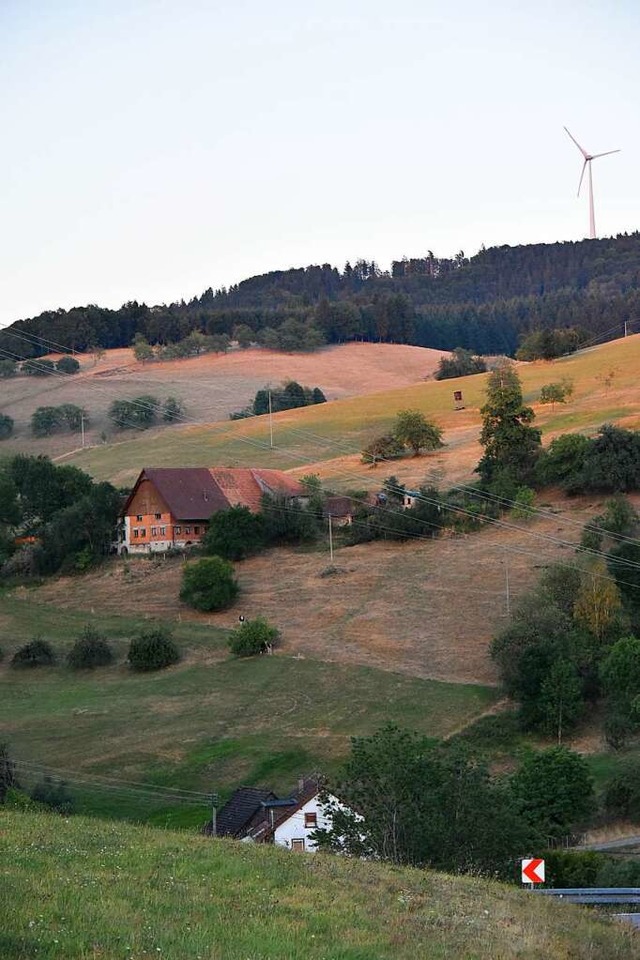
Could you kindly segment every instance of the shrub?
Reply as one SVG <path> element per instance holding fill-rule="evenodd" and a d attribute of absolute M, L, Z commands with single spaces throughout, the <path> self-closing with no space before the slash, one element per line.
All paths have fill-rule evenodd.
<path fill-rule="evenodd" d="M 0 440 L 8 439 L 13 434 L 14 428 L 14 420 L 8 415 L 0 414 Z"/>
<path fill-rule="evenodd" d="M 534 515 L 534 509 L 535 493 L 531 488 L 524 486 L 518 488 L 514 501 L 514 505 L 511 512 L 514 519 L 531 520 Z"/>
<path fill-rule="evenodd" d="M 69 666 L 74 669 L 90 669 L 111 664 L 114 659 L 113 653 L 105 637 L 98 633 L 92 625 L 86 624 L 82 633 L 77 639 L 68 655 L 67 660 Z"/>
<path fill-rule="evenodd" d="M 43 805 L 53 811 L 63 815 L 67 815 L 73 812 L 74 804 L 73 798 L 69 792 L 66 785 L 63 781 L 58 781 L 54 780 L 49 776 L 44 776 L 44 778 L 35 785 L 31 792 L 31 799 L 35 802 Z"/>
<path fill-rule="evenodd" d="M 80 364 L 74 357 L 66 355 L 62 357 L 57 361 L 56 366 L 57 371 L 70 375 L 75 374 L 80 370 Z"/>
<path fill-rule="evenodd" d="M 183 419 L 184 410 L 181 401 L 173 396 L 168 396 L 164 402 L 162 408 L 162 418 L 164 422 L 169 423 L 177 422 Z"/>
<path fill-rule="evenodd" d="M 547 886 L 559 888 L 567 888 L 590 887 L 596 886 L 597 877 L 607 861 L 606 855 L 590 850 L 564 850 L 557 849 L 544 852 L 546 866 L 546 880 Z"/>
<path fill-rule="evenodd" d="M 24 668 L 53 665 L 56 659 L 53 649 L 47 641 L 37 637 L 17 650 L 12 659 L 11 663 L 13 667 Z"/>
<path fill-rule="evenodd" d="M 235 506 L 227 510 L 218 512 L 212 515 L 203 543 L 206 552 L 230 560 L 240 560 L 261 550 L 265 544 L 265 536 L 264 521 L 261 515 L 252 513 L 246 506 Z"/>
<path fill-rule="evenodd" d="M 37 407 L 32 415 L 31 420 L 31 431 L 35 437 L 41 437 L 48 436 L 60 428 L 61 424 L 61 418 L 57 407 L 49 406 Z"/>
<path fill-rule="evenodd" d="M 179 661 L 180 657 L 179 650 L 173 639 L 172 633 L 167 627 L 157 626 L 146 630 L 132 640 L 129 648 L 128 661 L 132 669 L 141 672 L 151 671 L 165 668 Z"/>
<path fill-rule="evenodd" d="M 46 376 L 55 373 L 55 366 L 54 362 L 48 359 L 40 359 L 38 360 L 33 360 L 23 361 L 21 365 L 21 372 L 31 376 Z"/>
<path fill-rule="evenodd" d="M 440 380 L 465 376 L 485 372 L 487 369 L 485 361 L 481 358 L 476 356 L 470 351 L 460 347 L 456 347 L 450 357 L 440 357 L 439 366 L 434 376 L 435 380 Z"/>
<path fill-rule="evenodd" d="M 184 570 L 180 599 L 184 602 L 198 610 L 206 612 L 223 609 L 231 605 L 238 592 L 238 585 L 235 578 L 232 564 L 218 556 L 207 557 L 187 565 Z"/>
<path fill-rule="evenodd" d="M 249 657 L 264 653 L 270 647 L 274 646 L 279 637 L 279 631 L 268 623 L 264 618 L 259 617 L 252 620 L 247 621 L 231 633 L 228 641 L 230 650 L 233 655 L 239 657 Z"/>

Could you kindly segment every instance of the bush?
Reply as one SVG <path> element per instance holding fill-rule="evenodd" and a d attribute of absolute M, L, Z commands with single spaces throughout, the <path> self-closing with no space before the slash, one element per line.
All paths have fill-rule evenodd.
<path fill-rule="evenodd" d="M 545 851 L 544 856 L 546 867 L 546 886 L 560 888 L 573 888 L 592 887 L 597 885 L 597 879 L 607 860 L 606 855 L 590 850 L 555 850 Z"/>
<path fill-rule="evenodd" d="M 231 633 L 228 641 L 230 650 L 233 655 L 239 657 L 249 657 L 264 653 L 277 642 L 279 635 L 278 629 L 270 625 L 264 618 L 260 617 L 247 621 Z"/>
<path fill-rule="evenodd" d="M 28 668 L 40 666 L 49 666 L 54 664 L 56 659 L 53 649 L 47 641 L 40 638 L 36 638 L 20 648 L 16 652 L 13 657 L 11 663 L 13 667 L 22 668 Z"/>
<path fill-rule="evenodd" d="M 9 416 L 4 414 L 0 414 L 0 440 L 8 439 L 13 434 L 14 428 L 14 420 Z"/>
<path fill-rule="evenodd" d="M 263 516 L 252 513 L 246 506 L 235 506 L 230 509 L 213 514 L 203 543 L 206 553 L 222 557 L 228 560 L 240 560 L 258 552 L 265 546 L 265 533 Z"/>
<path fill-rule="evenodd" d="M 159 407 L 158 399 L 150 395 L 142 395 L 131 400 L 115 400 L 109 407 L 108 416 L 116 429 L 145 429 L 149 427 L 155 422 Z"/>
<path fill-rule="evenodd" d="M 55 373 L 55 366 L 54 362 L 48 359 L 40 359 L 38 360 L 32 360 L 24 361 L 21 365 L 21 372 L 31 376 L 47 376 Z"/>
<path fill-rule="evenodd" d="M 196 609 L 205 612 L 223 609 L 231 605 L 239 590 L 232 564 L 218 556 L 211 556 L 189 564 L 184 568 L 182 587 L 180 593 L 181 600 Z"/>
<path fill-rule="evenodd" d="M 70 375 L 75 374 L 80 370 L 80 364 L 74 357 L 66 355 L 62 357 L 57 361 L 56 366 L 57 371 Z"/>
<path fill-rule="evenodd" d="M 102 666 L 110 665 L 114 659 L 113 653 L 105 637 L 98 633 L 93 626 L 87 624 L 84 628 L 82 634 L 77 639 L 68 655 L 67 660 L 69 666 L 74 669 L 91 669 Z"/>
<path fill-rule="evenodd" d="M 534 515 L 534 511 L 535 493 L 530 487 L 523 486 L 518 488 L 517 492 L 514 499 L 514 505 L 511 512 L 514 519 L 529 520 L 533 519 Z"/>
<path fill-rule="evenodd" d="M 148 629 L 132 640 L 129 648 L 128 661 L 132 669 L 141 672 L 157 670 L 165 668 L 180 661 L 180 654 L 171 632 L 167 627 L 157 626 Z"/>
<path fill-rule="evenodd" d="M 49 776 L 44 776 L 44 778 L 35 785 L 31 792 L 31 799 L 35 802 L 43 805 L 53 811 L 63 815 L 67 815 L 73 812 L 74 805 L 74 801 L 64 782 L 54 780 Z"/>
<path fill-rule="evenodd" d="M 440 380 L 465 376 L 479 373 L 486 372 L 487 368 L 485 361 L 481 358 L 476 356 L 470 351 L 460 347 L 456 347 L 450 357 L 441 357 L 438 369 L 433 377 L 437 380 Z"/>

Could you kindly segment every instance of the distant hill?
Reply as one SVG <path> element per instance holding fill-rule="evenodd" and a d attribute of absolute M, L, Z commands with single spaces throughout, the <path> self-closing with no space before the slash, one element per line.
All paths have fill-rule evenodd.
<path fill-rule="evenodd" d="M 535 328 L 580 327 L 588 337 L 608 339 L 621 335 L 624 321 L 632 321 L 640 314 L 640 232 L 605 239 L 484 249 L 469 259 L 461 252 L 452 258 L 439 258 L 429 251 L 426 257 L 395 260 L 385 272 L 374 262 L 361 259 L 340 269 L 327 264 L 271 272 L 216 291 L 211 288 L 187 302 L 150 306 L 133 301 L 114 311 L 94 305 L 64 310 L 54 310 L 17 322 L 0 333 L 0 356 L 36 356 L 50 351 L 53 341 L 62 348 L 83 351 L 95 345 L 107 348 L 129 346 L 137 333 L 154 343 L 174 343 L 193 331 L 233 337 L 239 326 L 269 345 L 269 337 L 285 323 L 302 322 L 314 330 L 313 341 L 337 342 L 360 340 L 405 343 L 448 350 L 460 345 L 480 353 L 513 353 L 522 339 Z"/>
<path fill-rule="evenodd" d="M 0 812 L 3 882 L 0 893 L 3 921 L 0 952 L 4 960 L 23 960 L 28 957 L 114 960 L 126 957 L 197 958 L 288 960 L 411 960 L 418 957 L 453 957 L 479 960 L 595 958 L 606 960 L 639 958 L 640 945 L 631 925 L 607 922 L 590 910 L 561 903 L 482 878 L 460 877 L 326 855 L 295 854 L 285 850 L 80 818 Z"/>

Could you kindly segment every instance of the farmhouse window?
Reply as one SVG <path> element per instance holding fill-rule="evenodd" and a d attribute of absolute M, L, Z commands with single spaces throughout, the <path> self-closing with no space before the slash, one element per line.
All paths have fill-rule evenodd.
<path fill-rule="evenodd" d="M 160 534 L 163 538 L 166 534 L 166 527 L 162 526 L 164 527 L 160 527 Z"/>
<path fill-rule="evenodd" d="M 162 517 L 161 513 L 155 513 L 155 519 L 157 520 L 161 520 L 162 518 Z"/>
<path fill-rule="evenodd" d="M 295 851 L 305 851 L 305 839 L 291 839 L 291 849 Z"/>
<path fill-rule="evenodd" d="M 146 537 L 146 528 L 140 528 L 140 537 Z"/>
<path fill-rule="evenodd" d="M 190 526 L 186 526 L 185 529 L 185 534 L 189 535 L 190 533 L 191 535 L 191 528 Z"/>
<path fill-rule="evenodd" d="M 157 536 L 157 527 L 152 527 L 151 530 L 151 536 Z"/>
<path fill-rule="evenodd" d="M 143 515 L 138 515 L 137 514 L 136 519 L 138 522 L 142 522 L 143 518 Z"/>
<path fill-rule="evenodd" d="M 315 828 L 317 825 L 317 812 L 305 812 L 304 817 L 304 822 L 305 828 Z"/>
<path fill-rule="evenodd" d="M 139 530 L 136 528 L 134 528 L 133 531 L 133 536 L 134 538 L 138 538 L 139 536 Z"/>
<path fill-rule="evenodd" d="M 200 527 L 198 526 L 194 526 L 194 534 L 198 535 L 200 532 Z"/>
<path fill-rule="evenodd" d="M 182 530 L 181 526 L 177 525 L 176 527 L 175 525 L 174 532 L 176 534 L 181 534 Z"/>

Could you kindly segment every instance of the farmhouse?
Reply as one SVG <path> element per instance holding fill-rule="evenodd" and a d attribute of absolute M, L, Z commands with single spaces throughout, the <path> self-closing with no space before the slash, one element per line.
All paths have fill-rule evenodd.
<path fill-rule="evenodd" d="M 215 835 L 231 837 L 248 842 L 269 843 L 296 851 L 314 852 L 318 847 L 313 835 L 317 829 L 330 829 L 332 824 L 328 807 L 321 799 L 321 790 L 317 779 L 300 779 L 297 791 L 287 798 L 277 798 L 274 793 L 266 789 L 242 787 L 235 791 L 231 798 L 219 811 L 216 820 Z M 214 834 L 212 821 L 208 822 L 203 830 L 208 835 Z M 337 800 L 329 795 L 328 802 L 339 805 Z"/>
<path fill-rule="evenodd" d="M 295 500 L 305 497 L 305 491 L 301 484 L 279 470 L 240 468 L 143 468 L 121 512 L 121 531 L 118 549 L 120 553 L 140 553 L 163 552 L 175 547 L 184 548 L 200 542 L 206 532 L 211 514 L 237 506 L 245 506 L 253 512 L 259 512 L 263 494 Z"/>

